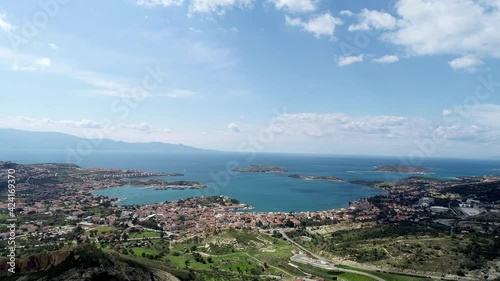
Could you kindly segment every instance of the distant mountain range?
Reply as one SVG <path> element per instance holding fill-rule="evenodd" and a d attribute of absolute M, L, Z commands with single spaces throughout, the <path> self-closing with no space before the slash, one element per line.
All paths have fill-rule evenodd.
<path fill-rule="evenodd" d="M 0 129 L 0 149 L 25 149 L 29 150 L 56 149 L 65 149 L 69 148 L 76 149 L 78 144 L 88 140 L 95 144 L 91 147 L 96 150 L 106 150 L 151 151 L 174 152 L 216 152 L 213 150 L 209 150 L 197 148 L 180 144 L 173 144 L 158 142 L 146 142 L 148 143 L 136 142 L 133 143 L 129 142 L 117 141 L 109 139 L 86 139 L 63 133 L 49 132 L 41 132 L 17 130 L 13 129 Z"/>

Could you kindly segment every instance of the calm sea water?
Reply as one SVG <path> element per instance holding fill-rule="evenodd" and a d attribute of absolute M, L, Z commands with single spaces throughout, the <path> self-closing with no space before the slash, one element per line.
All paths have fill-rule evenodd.
<path fill-rule="evenodd" d="M 256 211 L 312 211 L 342 208 L 348 206 L 349 202 L 365 197 L 381 194 L 382 191 L 364 186 L 342 183 L 303 180 L 289 178 L 283 175 L 271 174 L 245 174 L 233 173 L 232 169 L 237 165 L 244 167 L 250 164 L 262 163 L 283 166 L 291 173 L 297 173 L 311 175 L 337 176 L 347 180 L 395 180 L 412 175 L 406 174 L 372 172 L 373 166 L 384 164 L 401 164 L 400 158 L 388 157 L 336 156 L 269 154 L 259 154 L 249 162 L 248 155 L 233 153 L 219 153 L 197 154 L 149 152 L 97 151 L 83 158 L 79 165 L 85 167 L 106 167 L 126 169 L 139 169 L 160 172 L 174 172 L 185 173 L 184 177 L 162 177 L 167 180 L 193 180 L 208 185 L 209 189 L 195 190 L 163 190 L 143 189 L 131 186 L 96 191 L 95 194 L 127 199 L 120 204 L 144 204 L 168 201 L 195 196 L 225 195 L 253 205 Z M 479 175 L 499 174 L 500 160 L 473 160 L 428 158 L 422 165 L 429 167 L 433 177 L 444 178 Z M 67 154 L 63 151 L 0 151 L 0 159 L 21 163 L 65 162 Z"/>

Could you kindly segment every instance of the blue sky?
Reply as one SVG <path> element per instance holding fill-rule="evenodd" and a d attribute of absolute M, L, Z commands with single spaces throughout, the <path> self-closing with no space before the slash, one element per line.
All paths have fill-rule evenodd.
<path fill-rule="evenodd" d="M 348 0 L 130 0 L 98 1 L 47 0 L 23 2 L 1 0 L 0 5 L 0 65 L 2 105 L 0 127 L 31 130 L 63 132 L 81 136 L 100 137 L 129 141 L 162 141 L 230 151 L 260 151 L 349 154 L 486 157 L 500 154 L 500 78 L 498 59 L 500 55 L 500 0 L 439 0 L 354 1 Z"/>

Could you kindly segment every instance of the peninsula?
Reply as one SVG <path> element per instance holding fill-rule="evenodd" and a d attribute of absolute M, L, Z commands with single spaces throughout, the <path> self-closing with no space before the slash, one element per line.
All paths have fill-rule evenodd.
<path fill-rule="evenodd" d="M 136 186 L 140 186 L 146 188 L 154 188 L 155 190 L 178 189 L 197 189 L 206 188 L 207 186 L 195 181 L 175 181 L 169 182 L 164 180 L 158 179 L 151 179 L 147 180 L 134 180 L 127 182 L 127 184 Z"/>
<path fill-rule="evenodd" d="M 245 173 L 282 173 L 288 171 L 282 167 L 265 164 L 255 164 L 253 165 L 248 166 L 250 167 L 237 168 L 232 171 L 238 172 Z"/>
<path fill-rule="evenodd" d="M 287 176 L 291 178 L 296 178 L 306 180 L 324 181 L 339 182 L 343 182 L 343 179 L 333 176 L 314 176 L 299 174 L 291 174 Z"/>

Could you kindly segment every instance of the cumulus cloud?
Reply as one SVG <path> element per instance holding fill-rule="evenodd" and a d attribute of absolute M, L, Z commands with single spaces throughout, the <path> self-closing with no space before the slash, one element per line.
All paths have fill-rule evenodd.
<path fill-rule="evenodd" d="M 235 132 L 240 132 L 240 129 L 237 124 L 233 123 L 229 123 L 227 127 L 230 131 Z"/>
<path fill-rule="evenodd" d="M 443 118 L 446 122 L 437 126 L 436 131 L 437 135 L 444 139 L 466 141 L 472 140 L 483 141 L 496 141 L 500 140 L 500 123 L 497 121 L 500 120 L 500 105 L 494 104 L 477 104 L 473 106 L 468 106 L 456 107 L 452 109 L 443 109 L 442 114 Z"/>
<path fill-rule="evenodd" d="M 118 125 L 122 128 L 129 129 L 131 129 L 146 132 L 150 133 L 151 132 L 153 131 L 153 126 L 147 123 L 141 123 L 139 124 L 122 124 Z"/>
<path fill-rule="evenodd" d="M 397 62 L 399 61 L 399 57 L 394 55 L 386 55 L 381 57 L 373 59 L 373 62 L 380 63 L 392 63 Z"/>
<path fill-rule="evenodd" d="M 350 65 L 354 63 L 361 62 L 363 61 L 364 55 L 362 54 L 355 56 L 343 56 L 338 58 L 337 61 L 338 66 L 342 67 L 345 66 Z"/>
<path fill-rule="evenodd" d="M 14 26 L 8 22 L 7 22 L 6 18 L 6 14 L 0 12 L 0 30 L 7 33 L 13 30 L 14 28 Z"/>
<path fill-rule="evenodd" d="M 339 12 L 339 15 L 344 16 L 350 17 L 355 15 L 352 11 L 348 10 L 343 10 Z"/>
<path fill-rule="evenodd" d="M 136 3 L 140 6 L 150 7 L 159 6 L 167 7 L 172 6 L 178 6 L 183 4 L 184 0 L 137 0 Z"/>
<path fill-rule="evenodd" d="M 449 126 L 440 126 L 435 129 L 436 135 L 440 137 L 441 139 L 457 141 L 478 141 L 482 142 L 492 140 L 493 136 L 491 134 L 491 130 L 485 127 L 478 125 L 451 125 Z"/>
<path fill-rule="evenodd" d="M 189 13 L 213 13 L 221 15 L 224 15 L 228 9 L 235 7 L 244 8 L 252 8 L 252 0 L 192 0 L 192 1 L 189 7 Z"/>
<path fill-rule="evenodd" d="M 310 12 L 315 10 L 316 8 L 316 1 L 310 0 L 268 0 L 271 2 L 275 4 L 276 9 L 283 9 L 287 11 L 296 13 L 301 12 Z"/>
<path fill-rule="evenodd" d="M 65 126 L 77 128 L 87 128 L 100 129 L 104 127 L 102 123 L 99 122 L 86 119 L 82 119 L 84 120 L 72 120 L 52 121 L 51 119 L 51 123 L 54 124 L 58 123 Z"/>
<path fill-rule="evenodd" d="M 482 60 L 475 56 L 471 55 L 467 55 L 451 60 L 449 64 L 455 71 L 460 70 L 465 70 L 471 72 L 472 72 L 476 71 L 477 67 L 478 67 L 485 63 Z"/>
<path fill-rule="evenodd" d="M 442 111 L 442 115 L 445 117 L 451 116 L 453 114 L 453 110 L 449 109 L 445 109 Z"/>
<path fill-rule="evenodd" d="M 377 29 L 386 30 L 391 30 L 395 28 L 397 21 L 395 17 L 388 13 L 378 11 L 374 10 L 369 10 L 365 8 L 357 15 L 358 20 L 357 24 L 350 25 L 348 28 L 349 31 L 364 31 Z"/>
<path fill-rule="evenodd" d="M 366 135 L 370 135 L 383 138 L 395 138 L 412 137 L 424 131 L 426 122 L 419 119 L 411 119 L 400 116 L 368 116 L 354 117 L 341 113 L 328 113 L 324 114 L 310 113 L 298 113 L 296 114 L 283 114 L 277 117 L 271 122 L 273 131 L 280 134 L 301 135 L 320 137 L 336 135 L 353 135 L 357 136 Z"/>
<path fill-rule="evenodd" d="M 322 14 L 311 17 L 308 21 L 304 21 L 299 18 L 294 18 L 287 16 L 285 18 L 287 25 L 295 27 L 299 27 L 303 30 L 314 34 L 314 36 L 318 38 L 322 36 L 326 36 L 333 37 L 335 30 L 336 26 L 342 24 L 341 20 L 332 16 L 329 12 Z"/>
<path fill-rule="evenodd" d="M 498 1 L 445 0 L 399 0 L 396 4 L 396 11 L 398 18 L 397 29 L 384 35 L 385 40 L 404 47 L 413 55 L 453 54 L 458 55 L 468 54 L 500 58 L 500 34 L 497 29 L 500 24 L 500 5 Z"/>

